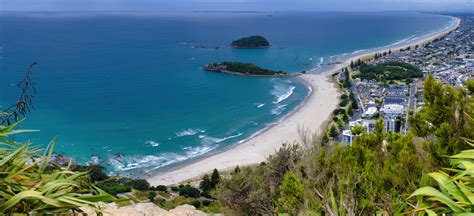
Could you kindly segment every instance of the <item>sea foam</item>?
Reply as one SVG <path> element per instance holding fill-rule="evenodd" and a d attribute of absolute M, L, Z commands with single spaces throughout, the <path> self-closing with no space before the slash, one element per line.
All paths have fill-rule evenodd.
<path fill-rule="evenodd" d="M 195 129 L 189 128 L 187 129 L 186 129 L 176 133 L 176 137 L 191 136 L 195 135 L 199 133 L 203 133 L 206 131 L 201 129 Z"/>
<path fill-rule="evenodd" d="M 277 104 L 289 98 L 294 92 L 295 86 L 290 86 L 279 83 L 277 83 L 271 92 L 271 94 L 277 99 L 273 101 L 273 104 Z"/>
<path fill-rule="evenodd" d="M 189 146 L 187 147 L 183 147 L 184 152 L 180 154 L 176 153 L 163 153 L 155 155 L 135 156 L 126 156 L 119 158 L 113 158 L 109 159 L 109 164 L 113 167 L 115 171 L 121 172 L 134 170 L 141 169 L 146 172 L 166 166 L 180 162 L 203 155 L 215 149 L 219 146 L 218 144 L 224 141 L 244 135 L 241 133 L 237 133 L 237 134 L 224 137 L 220 138 L 203 135 L 199 135 L 202 141 L 200 146 L 193 147 Z"/>

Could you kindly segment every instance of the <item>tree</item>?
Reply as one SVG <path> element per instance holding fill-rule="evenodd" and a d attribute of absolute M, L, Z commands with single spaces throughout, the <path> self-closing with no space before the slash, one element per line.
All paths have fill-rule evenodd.
<path fill-rule="evenodd" d="M 200 188 L 203 192 L 207 192 L 213 188 L 214 188 L 210 178 L 208 174 L 205 174 L 200 183 L 199 189 Z"/>
<path fill-rule="evenodd" d="M 102 165 L 97 165 L 93 164 L 88 166 L 88 174 L 91 181 L 95 182 L 102 181 L 108 178 L 108 177 L 105 171 L 105 167 L 101 166 Z"/>
<path fill-rule="evenodd" d="M 148 181 L 144 179 L 131 179 L 129 183 L 133 189 L 144 191 L 149 189 L 150 187 L 150 185 Z"/>
<path fill-rule="evenodd" d="M 154 190 L 163 192 L 167 193 L 168 192 L 168 188 L 164 185 L 159 185 L 154 188 L 156 189 Z"/>
<path fill-rule="evenodd" d="M 354 113 L 351 107 L 348 107 L 347 110 L 347 115 L 351 117 L 352 115 L 353 117 Z"/>
<path fill-rule="evenodd" d="M 233 173 L 234 174 L 240 173 L 240 169 L 238 165 L 237 165 L 234 170 Z"/>
<path fill-rule="evenodd" d="M 348 123 L 349 119 L 349 115 L 348 117 L 347 113 L 343 113 L 342 118 L 343 121 L 347 123 Z"/>
<path fill-rule="evenodd" d="M 280 196 L 279 201 L 286 210 L 296 214 L 297 213 L 300 206 L 303 202 L 304 194 L 304 188 L 302 183 L 301 182 L 294 173 L 290 171 L 290 172 L 286 173 L 280 186 Z"/>
<path fill-rule="evenodd" d="M 265 189 L 268 185 L 265 181 L 264 173 L 267 168 L 266 166 L 258 166 L 254 168 L 246 168 L 241 170 L 237 173 L 235 173 L 229 178 L 222 179 L 222 181 L 219 185 L 216 191 L 216 197 L 221 206 L 225 208 L 223 213 L 226 215 L 274 215 L 274 209 L 273 202 L 270 197 L 269 190 Z"/>
<path fill-rule="evenodd" d="M 353 100 L 351 104 L 352 109 L 356 109 L 355 110 L 359 109 L 358 104 L 357 106 L 357 101 L 355 100 Z"/>
<path fill-rule="evenodd" d="M 157 194 L 155 191 L 151 191 L 149 192 L 148 193 L 148 199 L 152 202 L 153 202 Z"/>
<path fill-rule="evenodd" d="M 210 184 L 211 182 L 211 187 L 214 188 L 216 187 L 220 180 L 220 175 L 217 169 L 214 169 L 212 174 L 211 177 Z"/>
<path fill-rule="evenodd" d="M 338 135 L 338 131 L 335 125 L 333 124 L 331 127 L 329 132 L 329 136 L 333 138 L 334 141 L 336 139 Z"/>
<path fill-rule="evenodd" d="M 366 131 L 366 128 L 362 126 L 358 125 L 350 128 L 351 132 L 354 136 L 358 136 Z"/>

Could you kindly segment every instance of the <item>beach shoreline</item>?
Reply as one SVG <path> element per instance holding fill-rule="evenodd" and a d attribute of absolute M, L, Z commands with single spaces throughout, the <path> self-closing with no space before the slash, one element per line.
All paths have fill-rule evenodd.
<path fill-rule="evenodd" d="M 321 133 L 332 113 L 332 111 L 338 107 L 340 92 L 339 88 L 333 81 L 331 75 L 345 67 L 348 67 L 352 61 L 372 59 L 375 54 L 386 52 L 390 50 L 394 53 L 411 46 L 413 48 L 418 45 L 424 46 L 434 40 L 442 38 L 459 27 L 460 19 L 453 17 L 453 21 L 451 25 L 438 31 L 403 43 L 390 45 L 373 49 L 355 54 L 349 56 L 338 64 L 334 64 L 322 71 L 311 71 L 300 76 L 304 81 L 312 90 L 303 104 L 298 109 L 278 123 L 267 129 L 258 135 L 249 139 L 226 150 L 197 160 L 191 163 L 162 172 L 156 173 L 147 179 L 151 185 L 170 185 L 184 182 L 210 172 L 214 169 L 223 170 L 231 169 L 237 165 L 242 166 L 256 164 L 265 161 L 266 158 L 277 150 L 285 143 L 303 143 L 300 131 L 305 131 L 305 134 Z"/>

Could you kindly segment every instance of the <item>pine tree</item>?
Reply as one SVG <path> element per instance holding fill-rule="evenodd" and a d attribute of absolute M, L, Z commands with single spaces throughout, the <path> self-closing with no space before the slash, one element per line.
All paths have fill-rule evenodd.
<path fill-rule="evenodd" d="M 352 105 L 352 109 L 356 109 L 355 110 L 359 109 L 358 105 L 356 100 L 353 100 L 351 104 Z"/>
<path fill-rule="evenodd" d="M 214 188 L 215 188 L 220 181 L 220 175 L 217 169 L 214 169 L 214 170 L 211 176 L 211 187 Z"/>
<path fill-rule="evenodd" d="M 238 165 L 237 165 L 234 170 L 233 173 L 235 174 L 240 173 L 240 169 Z"/>
<path fill-rule="evenodd" d="M 205 174 L 201 182 L 200 183 L 199 188 L 204 192 L 206 192 L 213 188 L 211 179 L 210 179 L 208 174 Z"/>

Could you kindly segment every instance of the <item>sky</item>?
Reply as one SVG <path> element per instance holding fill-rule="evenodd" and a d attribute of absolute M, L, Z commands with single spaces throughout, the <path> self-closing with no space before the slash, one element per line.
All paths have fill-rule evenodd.
<path fill-rule="evenodd" d="M 389 11 L 474 11 L 474 0 L 0 0 L 0 11 L 288 11 Z"/>

